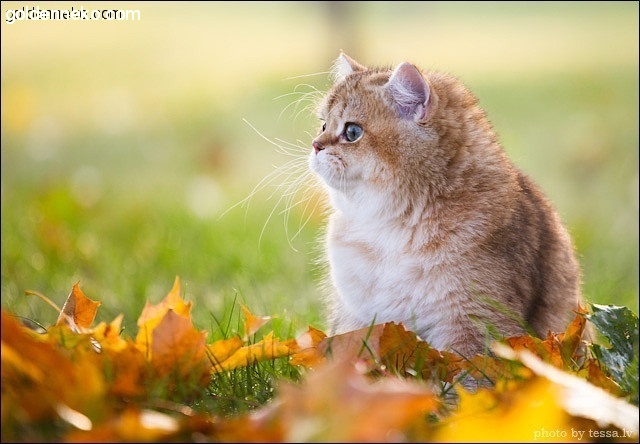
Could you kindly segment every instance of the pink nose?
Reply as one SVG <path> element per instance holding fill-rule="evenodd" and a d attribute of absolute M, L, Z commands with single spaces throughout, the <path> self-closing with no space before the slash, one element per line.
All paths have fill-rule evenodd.
<path fill-rule="evenodd" d="M 312 145 L 314 149 L 316 154 L 320 151 L 324 149 L 324 147 L 319 141 L 315 140 L 312 143 Z"/>

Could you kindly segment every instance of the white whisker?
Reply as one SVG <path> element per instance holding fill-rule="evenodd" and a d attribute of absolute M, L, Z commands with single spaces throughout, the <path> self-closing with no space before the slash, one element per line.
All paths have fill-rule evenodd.
<path fill-rule="evenodd" d="M 293 250 L 297 251 L 293 244 L 294 240 L 301 234 L 303 229 L 313 217 L 318 205 L 318 201 L 314 196 L 310 184 L 314 178 L 308 166 L 308 157 L 311 150 L 311 144 L 298 139 L 294 142 L 287 141 L 279 138 L 269 138 L 261 132 L 247 120 L 243 118 L 244 122 L 257 134 L 264 140 L 275 147 L 275 153 L 290 157 L 287 161 L 280 165 L 272 165 L 274 169 L 261 179 L 248 194 L 248 195 L 224 211 L 219 217 L 220 218 L 236 207 L 245 207 L 245 218 L 247 217 L 249 203 L 261 192 L 269 188 L 273 188 L 264 200 L 274 202 L 259 233 L 258 244 L 260 246 L 268 225 L 275 215 L 282 216 L 287 241 Z M 279 97 L 301 96 L 300 98 L 287 106 L 287 108 L 293 105 L 297 108 L 302 100 L 307 100 L 320 91 L 302 92 L 297 89 L 304 86 L 314 89 L 311 85 L 299 85 L 293 93 L 286 94 Z M 294 208 L 301 208 L 300 219 L 293 233 L 290 229 L 290 224 L 291 213 Z M 311 136 L 310 132 L 306 132 Z"/>
<path fill-rule="evenodd" d="M 296 76 L 285 78 L 285 80 L 292 80 L 300 78 L 316 76 L 323 75 L 328 75 L 329 73 L 329 71 L 324 71 L 326 72 L 320 72 L 308 74 L 304 74 Z"/>

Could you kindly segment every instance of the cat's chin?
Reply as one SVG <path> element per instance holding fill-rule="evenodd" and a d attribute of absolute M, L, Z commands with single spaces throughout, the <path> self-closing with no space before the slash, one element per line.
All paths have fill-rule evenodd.
<path fill-rule="evenodd" d="M 310 160 L 309 162 L 311 170 L 315 172 L 327 186 L 336 190 L 344 190 L 347 184 L 347 180 L 343 166 L 340 159 L 335 156 L 324 154 L 311 154 Z"/>

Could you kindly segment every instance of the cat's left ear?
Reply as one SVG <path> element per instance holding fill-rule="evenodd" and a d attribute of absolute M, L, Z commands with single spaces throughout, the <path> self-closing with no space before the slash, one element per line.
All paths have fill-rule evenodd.
<path fill-rule="evenodd" d="M 412 119 L 418 122 L 424 122 L 428 116 L 430 100 L 430 89 L 428 84 L 420 72 L 414 65 L 405 62 L 396 67 L 385 87 L 390 93 L 393 99 L 398 113 L 401 118 Z"/>
<path fill-rule="evenodd" d="M 332 67 L 331 73 L 335 84 L 343 80 L 350 74 L 357 71 L 365 71 L 367 67 L 365 67 L 347 55 L 342 51 L 339 56 L 335 61 Z"/>

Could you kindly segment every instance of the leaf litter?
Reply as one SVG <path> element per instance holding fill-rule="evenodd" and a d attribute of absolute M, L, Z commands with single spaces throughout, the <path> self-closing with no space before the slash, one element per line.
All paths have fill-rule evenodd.
<path fill-rule="evenodd" d="M 56 321 L 42 333 L 31 329 L 16 316 L 2 310 L 2 441 L 122 442 L 127 441 L 299 442 L 524 441 L 593 441 L 638 442 L 638 407 L 628 401 L 638 398 L 628 387 L 637 387 L 637 316 L 618 307 L 594 306 L 591 313 L 581 306 L 564 332 L 548 334 L 544 339 L 526 335 L 495 342 L 489 354 L 466 357 L 433 348 L 399 323 L 385 323 L 331 337 L 311 326 L 294 338 L 279 339 L 272 330 L 255 340 L 273 317 L 255 315 L 243 305 L 244 334 L 207 342 L 207 332 L 196 329 L 191 318 L 192 303 L 182 300 L 179 280 L 177 276 L 172 289 L 158 305 L 147 302 L 137 322 L 138 332 L 134 339 L 122 335 L 122 315 L 92 327 L 101 303 L 87 298 L 76 282 Z M 300 381 L 279 378 L 271 401 L 241 415 L 219 415 L 191 408 L 191 404 L 205 393 L 214 375 L 239 371 L 276 359 L 300 370 Z M 590 320 L 610 339 L 610 349 L 587 342 L 584 334 Z M 636 362 L 635 385 L 630 369 Z"/>

